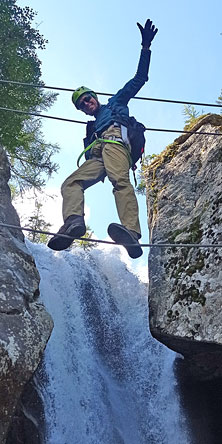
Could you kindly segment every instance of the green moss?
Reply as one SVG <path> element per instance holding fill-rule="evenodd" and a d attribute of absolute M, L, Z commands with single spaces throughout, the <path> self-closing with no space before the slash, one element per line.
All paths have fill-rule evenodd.
<path fill-rule="evenodd" d="M 197 117 L 192 119 L 192 120 L 189 124 L 184 126 L 184 130 L 187 131 L 192 131 L 193 127 L 201 120 L 206 116 L 209 114 L 203 114 Z"/>
<path fill-rule="evenodd" d="M 189 287 L 185 287 L 182 292 L 178 292 L 174 299 L 174 304 L 178 302 L 178 301 L 182 301 L 189 305 L 193 302 L 200 304 L 203 306 L 204 306 L 206 302 L 206 298 L 203 294 L 199 289 L 194 286 L 196 285 L 192 285 Z"/>
<path fill-rule="evenodd" d="M 186 271 L 186 273 L 188 276 L 192 276 L 197 270 L 195 265 L 191 265 Z"/>
<path fill-rule="evenodd" d="M 177 237 L 178 236 L 183 233 L 187 233 L 187 237 L 181 241 L 179 242 L 184 244 L 189 243 L 198 243 L 200 242 L 202 237 L 203 231 L 201 228 L 201 224 L 200 222 L 201 216 L 197 216 L 189 226 L 182 229 L 177 229 L 174 231 L 169 232 L 167 236 L 170 243 L 174 243 Z"/>
<path fill-rule="evenodd" d="M 167 146 L 164 150 L 164 151 L 155 157 L 153 162 L 145 167 L 146 172 L 147 171 L 153 171 L 153 179 L 155 176 L 157 168 L 161 166 L 163 164 L 168 162 L 174 157 L 178 150 L 180 146 L 179 140 L 181 136 L 179 138 L 175 139 L 175 141 Z M 185 126 L 184 129 L 186 131 L 192 131 L 192 129 L 198 122 L 204 118 L 207 114 L 203 114 L 192 120 L 192 124 L 191 122 L 190 124 Z"/>
<path fill-rule="evenodd" d="M 186 274 L 188 274 L 188 276 L 192 276 L 192 274 L 196 273 L 196 269 L 195 265 L 191 265 L 188 269 L 187 271 L 186 269 Z"/>
<path fill-rule="evenodd" d="M 146 172 L 151 171 L 153 172 L 153 178 L 154 180 L 156 176 L 156 172 L 157 168 L 161 166 L 162 164 L 167 162 L 171 160 L 175 155 L 179 147 L 179 145 L 175 140 L 174 142 L 170 144 L 165 148 L 163 152 L 156 156 L 153 162 L 145 168 Z"/>
<path fill-rule="evenodd" d="M 181 261 L 177 267 L 176 266 L 171 275 L 171 278 L 173 278 L 177 279 L 185 270 L 184 266 L 181 265 Z"/>
<path fill-rule="evenodd" d="M 200 216 L 199 216 L 195 218 L 192 223 L 189 227 L 188 233 L 189 231 L 190 235 L 190 242 L 193 243 L 198 243 L 200 242 L 202 237 L 203 231 L 201 228 L 200 220 Z"/>
<path fill-rule="evenodd" d="M 158 155 L 151 156 L 148 164 L 143 166 L 143 171 L 144 177 L 149 172 L 153 171 L 153 178 L 155 178 L 157 168 L 163 164 L 170 161 L 174 157 L 178 150 L 180 146 L 190 135 L 188 134 L 184 134 L 174 140 L 174 142 L 170 144 Z M 187 131 L 192 131 L 196 124 L 206 117 L 208 116 L 212 118 L 211 119 L 213 125 L 218 127 L 220 132 L 222 133 L 221 118 L 219 115 L 213 115 L 211 113 L 203 114 L 195 118 L 193 118 L 191 122 L 187 125 L 185 125 L 184 130 Z M 154 159 L 152 162 L 152 158 Z M 184 138 L 185 135 L 185 140 Z M 151 159 L 151 164 L 150 162 Z"/>
<path fill-rule="evenodd" d="M 187 231 L 187 229 L 185 228 L 183 229 L 176 229 L 176 230 L 172 232 L 172 231 L 167 234 L 169 235 L 167 235 L 169 243 L 174 243 L 175 240 L 177 236 L 178 236 L 183 233 Z"/>
<path fill-rule="evenodd" d="M 190 276 L 191 276 L 197 271 L 201 271 L 203 269 L 204 265 L 204 255 L 201 253 L 199 253 L 197 261 L 193 264 L 187 269 L 186 270 L 186 274 Z"/>
<path fill-rule="evenodd" d="M 153 214 L 156 214 L 157 212 L 158 196 L 160 192 L 164 190 L 166 186 L 161 187 L 163 188 L 158 188 L 158 184 L 157 180 L 153 180 L 150 184 L 149 186 L 150 192 L 150 196 L 153 201 Z"/>

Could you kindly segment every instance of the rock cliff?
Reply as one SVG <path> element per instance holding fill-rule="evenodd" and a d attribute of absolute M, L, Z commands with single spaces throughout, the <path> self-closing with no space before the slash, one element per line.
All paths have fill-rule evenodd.
<path fill-rule="evenodd" d="M 149 293 L 150 327 L 152 335 L 170 348 L 184 355 L 192 375 L 202 379 L 222 377 L 222 248 L 191 248 L 185 247 L 151 248 L 149 256 Z M 222 136 L 206 135 L 185 135 L 179 137 L 158 156 L 147 169 L 145 176 L 147 187 L 147 198 L 150 239 L 151 243 L 177 243 L 222 244 Z M 192 129 L 207 132 L 222 133 L 222 116 L 210 114 L 200 118 Z"/>
<path fill-rule="evenodd" d="M 23 235 L 20 231 L 7 229 L 0 226 L 0 341 L 0 444 L 5 444 L 7 432 L 18 402 L 25 386 L 38 366 L 53 326 L 50 317 L 38 299 L 39 293 L 38 287 L 39 283 L 39 276 L 34 262 L 25 245 Z M 9 184 L 10 170 L 4 150 L 0 146 L 0 222 L 10 224 L 19 225 L 19 218 L 11 202 Z"/>

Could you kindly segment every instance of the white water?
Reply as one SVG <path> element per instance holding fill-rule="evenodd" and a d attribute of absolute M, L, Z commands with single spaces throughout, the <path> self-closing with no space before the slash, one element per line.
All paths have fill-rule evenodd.
<path fill-rule="evenodd" d="M 173 373 L 174 354 L 151 337 L 148 327 L 147 298 L 147 288 L 129 271 L 119 257 L 116 249 L 105 252 L 95 248 L 90 254 L 76 248 L 69 252 L 55 253 L 43 245 L 27 243 L 34 257 L 41 277 L 41 297 L 54 322 L 54 329 L 45 352 L 44 368 L 39 375 L 39 390 L 44 401 L 47 427 L 45 439 L 45 444 L 190 444 L 189 437 L 186 431 L 186 423 L 178 400 L 176 384 Z"/>

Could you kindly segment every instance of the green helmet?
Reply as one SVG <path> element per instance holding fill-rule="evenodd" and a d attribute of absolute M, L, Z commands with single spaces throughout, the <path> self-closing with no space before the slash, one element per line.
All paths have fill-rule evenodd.
<path fill-rule="evenodd" d="M 98 98 L 95 92 L 92 90 L 84 86 L 81 86 L 74 91 L 72 95 L 72 101 L 76 108 L 79 109 L 78 105 L 78 101 L 81 96 L 87 93 L 92 95 L 92 96 L 98 100 Z"/>

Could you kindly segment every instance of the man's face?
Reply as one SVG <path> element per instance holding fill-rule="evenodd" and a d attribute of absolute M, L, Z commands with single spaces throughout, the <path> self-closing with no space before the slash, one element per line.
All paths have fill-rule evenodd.
<path fill-rule="evenodd" d="M 91 116 L 95 115 L 99 108 L 99 102 L 94 97 L 89 94 L 85 94 L 81 97 L 80 97 L 78 105 L 78 108 L 86 114 Z"/>

